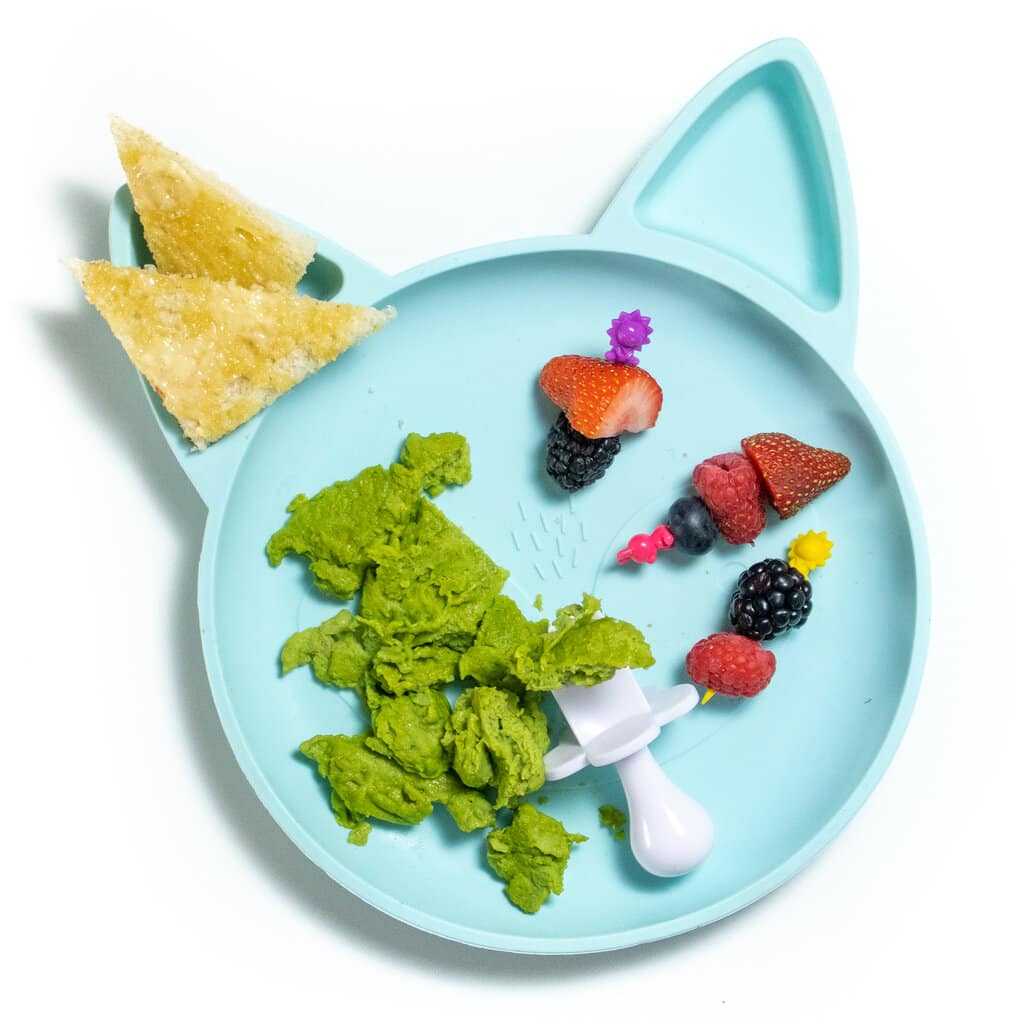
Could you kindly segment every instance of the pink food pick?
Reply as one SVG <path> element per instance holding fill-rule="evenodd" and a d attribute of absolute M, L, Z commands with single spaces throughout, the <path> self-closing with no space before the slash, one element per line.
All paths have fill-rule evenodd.
<path fill-rule="evenodd" d="M 659 525 L 649 534 L 637 534 L 630 539 L 626 547 L 619 551 L 617 555 L 618 564 L 622 565 L 630 561 L 641 563 L 651 564 L 656 561 L 658 551 L 672 546 L 675 538 L 665 525 Z"/>

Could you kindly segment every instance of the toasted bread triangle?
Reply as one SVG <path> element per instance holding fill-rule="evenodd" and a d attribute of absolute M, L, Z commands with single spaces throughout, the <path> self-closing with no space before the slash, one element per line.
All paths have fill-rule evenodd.
<path fill-rule="evenodd" d="M 203 276 L 220 281 L 233 281 L 239 285 L 293 290 L 317 248 L 315 240 L 289 227 L 202 168 L 121 119 L 111 118 L 111 129 L 147 243 L 158 269 L 162 272 Z"/>
<path fill-rule="evenodd" d="M 200 449 L 240 426 L 280 395 L 392 318 L 395 310 L 322 302 L 292 293 L 242 287 L 234 283 L 159 273 L 152 268 L 114 267 L 109 262 L 72 260 L 68 262 L 90 302 L 99 310 L 133 362 L 178 421 L 185 435 Z"/>

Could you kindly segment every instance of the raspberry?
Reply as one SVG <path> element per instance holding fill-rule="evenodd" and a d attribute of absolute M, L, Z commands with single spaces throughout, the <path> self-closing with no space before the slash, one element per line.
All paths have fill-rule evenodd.
<path fill-rule="evenodd" d="M 774 654 L 764 648 L 756 641 L 738 634 L 715 633 L 694 645 L 686 659 L 686 670 L 693 681 L 718 693 L 734 697 L 753 697 L 768 685 L 775 671 L 776 661 Z"/>
<path fill-rule="evenodd" d="M 760 475 L 752 461 L 740 453 L 727 453 L 705 460 L 694 469 L 693 481 L 697 491 L 711 513 L 719 530 L 728 542 L 734 544 L 752 543 L 766 525 L 766 514 L 762 499 L 762 484 Z"/>

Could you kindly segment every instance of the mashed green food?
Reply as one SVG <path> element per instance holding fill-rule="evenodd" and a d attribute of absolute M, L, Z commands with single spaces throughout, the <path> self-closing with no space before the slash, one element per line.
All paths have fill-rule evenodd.
<path fill-rule="evenodd" d="M 601 825 L 609 829 L 616 840 L 625 840 L 626 836 L 625 826 L 628 820 L 626 813 L 614 806 L 605 804 L 599 807 L 599 820 Z"/>
<path fill-rule="evenodd" d="M 478 789 L 492 787 L 496 789 L 496 807 L 507 807 L 521 797 L 540 788 L 545 780 L 543 757 L 549 747 L 547 721 L 537 695 L 528 693 L 521 696 L 509 691 L 485 686 L 474 686 L 465 690 L 457 700 L 443 738 L 445 749 L 451 752 L 454 771 L 466 785 Z"/>
<path fill-rule="evenodd" d="M 372 735 L 367 738 L 366 745 L 371 749 L 392 759 L 408 771 L 425 778 L 437 778 L 451 767 L 451 755 L 442 742 L 448 729 L 451 716 L 451 708 L 442 689 L 429 689 L 397 696 L 393 696 L 374 690 L 368 690 L 366 695 L 372 730 Z"/>
<path fill-rule="evenodd" d="M 289 519 L 267 544 L 267 555 L 274 566 L 290 553 L 306 557 L 317 587 L 345 601 L 359 594 L 356 611 L 344 610 L 286 640 L 280 656 L 283 674 L 307 663 L 322 683 L 356 690 L 365 702 L 368 729 L 360 735 L 315 736 L 299 746 L 330 786 L 331 808 L 353 844 L 365 844 L 373 820 L 413 826 L 443 804 L 463 832 L 494 826 L 496 808 L 519 807 L 510 826 L 490 832 L 487 859 L 503 880 L 514 904 L 533 913 L 552 892 L 560 892 L 571 845 L 585 838 L 567 833 L 558 821 L 519 801 L 542 786 L 549 738 L 542 694 L 564 685 L 595 685 L 623 667 L 646 668 L 655 660 L 641 633 L 628 623 L 598 616 L 601 604 L 591 596 L 560 610 L 553 621 L 530 621 L 501 590 L 508 575 L 428 498 L 470 479 L 469 447 L 460 434 L 411 435 L 397 464 L 367 468 L 351 480 L 334 483 L 311 498 L 300 495 L 289 505 Z M 444 688 L 453 682 L 462 688 L 451 706 Z"/>
<path fill-rule="evenodd" d="M 468 832 L 494 823 L 494 809 L 483 795 L 466 787 L 450 772 L 429 781 L 406 771 L 390 759 L 375 752 L 368 747 L 365 736 L 315 736 L 299 745 L 300 752 L 315 762 L 321 774 L 331 785 L 331 807 L 340 825 L 353 830 L 371 818 L 399 824 L 416 824 L 432 813 L 435 801 L 444 804 L 461 830 Z"/>
<path fill-rule="evenodd" d="M 399 535 L 372 550 L 376 564 L 367 574 L 358 619 L 364 643 L 374 654 L 370 672 L 385 690 L 397 694 L 455 681 L 460 656 L 472 645 L 484 614 L 500 591 L 509 573 L 499 567 L 431 502 L 421 498 L 413 518 Z"/>
<path fill-rule="evenodd" d="M 320 625 L 298 632 L 288 639 L 281 652 L 281 672 L 287 673 L 304 664 L 311 664 L 315 674 L 321 681 L 340 686 L 362 687 L 372 657 L 362 642 L 351 611 L 343 610 Z"/>
<path fill-rule="evenodd" d="M 487 841 L 487 860 L 497 875 L 506 881 L 505 891 L 512 903 L 527 913 L 535 913 L 552 893 L 559 894 L 563 891 L 563 877 L 572 846 L 587 840 L 587 836 L 568 832 L 560 822 L 527 803 L 518 808 L 510 826 L 490 831 Z"/>
<path fill-rule="evenodd" d="M 310 498 L 299 494 L 288 507 L 289 521 L 271 537 L 266 549 L 271 564 L 277 566 L 288 553 L 306 556 L 316 583 L 325 592 L 347 600 L 354 596 L 373 561 L 369 551 L 373 545 L 391 538 L 409 521 L 424 490 L 436 497 L 449 485 L 467 483 L 470 478 L 469 448 L 461 434 L 449 433 L 426 436 L 409 435 L 398 462 L 386 469 L 380 466 L 368 467 L 351 480 L 335 483 Z"/>
<path fill-rule="evenodd" d="M 585 594 L 582 604 L 566 606 L 558 612 L 552 625 L 547 620 L 529 621 L 510 598 L 502 596 L 495 599 L 484 617 L 475 643 L 460 660 L 460 674 L 481 683 L 529 691 L 550 691 L 565 685 L 593 685 L 608 680 L 621 667 L 646 668 L 654 664 L 654 658 L 642 634 L 630 624 L 609 617 L 597 618 L 601 602 Z"/>

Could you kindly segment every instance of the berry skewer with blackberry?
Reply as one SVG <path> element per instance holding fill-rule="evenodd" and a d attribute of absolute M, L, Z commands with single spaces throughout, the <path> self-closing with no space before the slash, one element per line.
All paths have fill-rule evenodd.
<path fill-rule="evenodd" d="M 539 375 L 539 385 L 561 412 L 548 434 L 545 467 L 549 476 L 566 491 L 575 492 L 601 479 L 621 449 L 620 435 L 625 432 L 639 433 L 655 425 L 663 403 L 662 389 L 649 373 L 638 366 L 637 352 L 648 343 L 652 332 L 649 318 L 636 311 L 620 313 L 607 331 L 612 345 L 604 358 L 576 355 L 557 356 L 547 362 Z"/>
<path fill-rule="evenodd" d="M 767 559 L 754 564 L 740 575 L 730 602 L 729 619 L 736 633 L 721 632 L 713 634 L 694 645 L 686 659 L 687 673 L 694 682 L 707 687 L 701 703 L 707 703 L 717 692 L 734 697 L 752 697 L 765 688 L 774 676 L 775 656 L 761 645 L 788 631 L 801 628 L 807 621 L 812 608 L 812 589 L 808 576 L 811 571 L 824 565 L 831 555 L 832 543 L 825 534 L 811 531 L 795 539 L 789 548 L 789 561 Z"/>
<path fill-rule="evenodd" d="M 660 550 L 677 545 L 689 554 L 700 555 L 712 549 L 717 532 L 730 544 L 752 544 L 767 524 L 765 498 L 784 520 L 793 516 L 818 496 L 845 477 L 851 468 L 850 459 L 838 452 L 813 447 L 783 433 L 761 433 L 742 440 L 743 454 L 731 452 L 709 458 L 694 468 L 693 483 L 698 495 L 679 499 L 670 508 L 665 522 L 649 534 L 636 534 L 617 555 L 620 565 L 633 561 L 653 564 Z"/>

